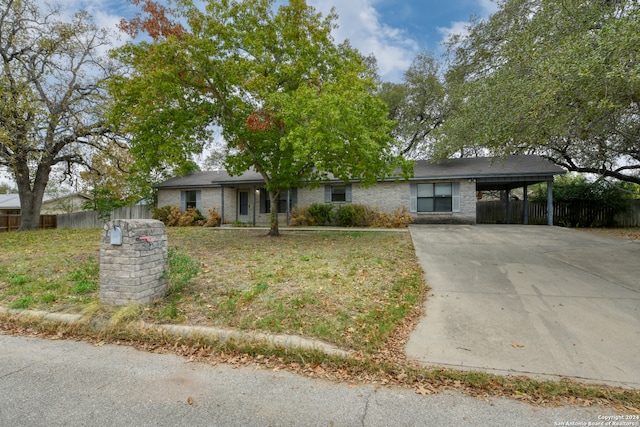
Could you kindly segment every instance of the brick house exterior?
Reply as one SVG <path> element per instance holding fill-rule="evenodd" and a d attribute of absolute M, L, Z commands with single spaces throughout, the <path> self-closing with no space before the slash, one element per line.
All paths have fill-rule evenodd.
<path fill-rule="evenodd" d="M 282 193 L 279 205 L 279 222 L 287 223 L 293 206 L 307 206 L 313 203 L 330 203 L 337 204 L 350 203 L 366 205 L 391 213 L 404 207 L 412 214 L 415 223 L 443 223 L 476 224 L 476 195 L 478 191 L 491 190 L 509 190 L 541 182 L 552 183 L 554 175 L 566 173 L 563 169 L 538 156 L 511 156 L 503 159 L 481 158 L 464 158 L 438 162 L 416 161 L 413 177 L 408 179 L 394 178 L 380 179 L 376 185 L 364 187 L 357 182 L 327 181 L 313 188 L 299 187 Z M 167 180 L 157 187 L 157 207 L 178 206 L 183 210 L 195 206 L 206 216 L 208 209 L 214 208 L 222 215 L 224 223 L 240 222 L 254 224 L 269 224 L 269 201 L 262 177 L 254 171 L 248 171 L 240 176 L 231 176 L 222 171 L 196 173 Z"/>

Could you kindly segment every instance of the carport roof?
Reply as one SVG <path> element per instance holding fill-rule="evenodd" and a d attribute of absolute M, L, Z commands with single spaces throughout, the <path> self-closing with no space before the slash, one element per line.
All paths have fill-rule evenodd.
<path fill-rule="evenodd" d="M 479 157 L 451 159 L 435 163 L 424 161 L 417 161 L 413 180 L 418 180 L 426 178 L 433 179 L 474 179 L 476 183 L 476 189 L 480 191 L 487 190 L 503 190 L 520 187 L 553 179 L 553 175 L 560 175 L 566 173 L 564 169 L 539 156 L 533 155 L 519 155 L 500 158 Z"/>
<path fill-rule="evenodd" d="M 416 161 L 414 169 L 414 176 L 410 181 L 456 179 L 476 179 L 477 190 L 502 189 L 515 188 L 552 179 L 554 175 L 564 174 L 565 170 L 541 157 L 533 155 L 521 155 L 502 158 L 493 158 L 483 157 L 451 159 L 439 162 Z M 264 182 L 260 174 L 252 170 L 246 172 L 239 176 L 231 176 L 225 171 L 215 171 L 199 172 L 180 177 L 172 178 L 158 185 L 158 189 L 215 187 L 223 185 L 252 184 L 263 184 Z"/>

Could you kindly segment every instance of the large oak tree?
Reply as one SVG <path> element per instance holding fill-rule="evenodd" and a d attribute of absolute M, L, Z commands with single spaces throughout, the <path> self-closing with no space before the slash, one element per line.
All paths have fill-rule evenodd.
<path fill-rule="evenodd" d="M 407 158 L 420 159 L 430 158 L 432 153 L 434 140 L 433 135 L 438 128 L 444 123 L 449 108 L 446 87 L 442 74 L 441 64 L 429 52 L 423 52 L 416 57 L 404 75 L 401 83 L 384 82 L 379 92 L 380 97 L 386 102 L 389 108 L 390 118 L 394 121 L 393 136 L 400 142 L 402 149 L 401 154 Z"/>
<path fill-rule="evenodd" d="M 252 168 L 262 175 L 271 199 L 271 235 L 278 235 L 277 209 L 280 192 L 294 186 L 314 186 L 332 176 L 342 180 L 357 179 L 366 185 L 392 173 L 403 161 L 397 157 L 398 149 L 390 133 L 392 123 L 387 119 L 387 107 L 376 95 L 376 79 L 368 61 L 347 43 L 337 45 L 331 36 L 336 15 L 324 17 L 302 0 L 294 0 L 276 9 L 273 0 L 209 1 L 203 11 L 189 0 L 179 0 L 172 11 L 152 1 L 139 2 L 144 13 L 121 25 L 132 34 L 142 30 L 151 36 L 150 40 L 128 45 L 119 51 L 118 58 L 131 66 L 132 72 L 111 86 L 118 103 L 113 116 L 132 136 L 132 150 L 141 171 L 151 171 L 188 162 L 191 154 L 200 152 L 217 129 L 221 129 L 227 144 L 225 166 L 230 173 L 239 174 Z"/>
<path fill-rule="evenodd" d="M 109 34 L 95 26 L 90 16 L 85 13 L 78 13 L 70 20 L 63 20 L 57 9 L 48 7 L 31 0 L 0 0 L 0 165 L 6 167 L 15 180 L 19 192 L 21 207 L 21 230 L 38 229 L 42 200 L 53 166 L 64 164 L 70 171 L 73 164 L 84 164 L 87 155 L 103 143 L 101 137 L 108 133 L 102 118 L 108 100 L 101 84 L 114 71 L 109 62 L 100 55 L 109 47 Z"/>
<path fill-rule="evenodd" d="M 444 124 L 438 149 L 439 156 L 446 157 L 458 151 L 483 148 L 497 155 L 531 152 L 542 154 L 571 171 L 592 173 L 640 184 L 640 3 L 634 0 L 504 0 L 499 3 L 500 9 L 487 20 L 476 22 L 467 35 L 453 42 L 453 66 L 447 75 L 452 89 L 449 95 L 457 100 L 457 108 Z"/>

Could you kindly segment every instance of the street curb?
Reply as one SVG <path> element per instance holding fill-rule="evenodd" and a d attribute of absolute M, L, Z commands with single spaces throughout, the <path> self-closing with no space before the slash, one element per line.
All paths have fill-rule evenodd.
<path fill-rule="evenodd" d="M 265 342 L 284 347 L 320 351 L 328 355 L 345 357 L 349 355 L 348 351 L 343 350 L 321 341 L 297 336 L 282 334 L 270 334 L 255 332 L 245 332 L 232 329 L 198 326 L 163 324 L 155 324 L 143 322 L 139 322 L 141 329 L 159 329 L 167 332 L 172 335 L 186 338 L 203 337 L 211 337 L 223 342 L 233 339 L 240 341 L 253 342 Z M 46 321 L 63 323 L 71 325 L 82 321 L 85 317 L 79 314 L 57 313 L 51 313 L 39 310 L 19 310 L 0 307 L 0 314 L 7 314 L 22 317 L 41 319 Z"/>

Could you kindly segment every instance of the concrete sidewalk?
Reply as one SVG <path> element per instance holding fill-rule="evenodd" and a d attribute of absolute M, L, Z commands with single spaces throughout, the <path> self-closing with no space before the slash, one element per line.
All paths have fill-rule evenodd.
<path fill-rule="evenodd" d="M 410 337 L 406 350 L 409 357 L 427 365 L 439 365 L 509 374 L 524 374 L 530 376 L 557 376 L 640 389 L 640 242 L 602 237 L 580 231 L 554 227 L 513 225 L 479 226 L 410 226 L 411 234 L 431 292 L 425 307 L 426 315 Z"/>

